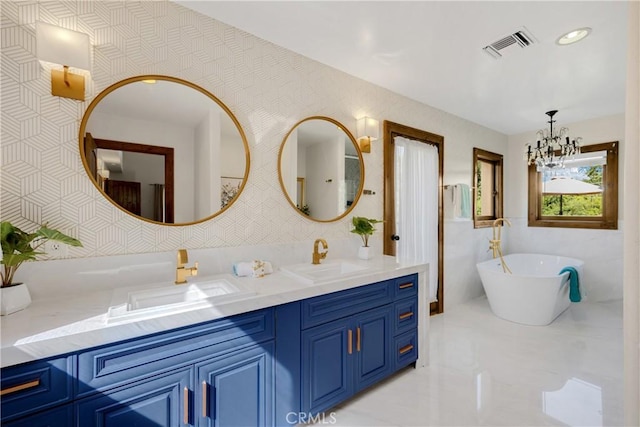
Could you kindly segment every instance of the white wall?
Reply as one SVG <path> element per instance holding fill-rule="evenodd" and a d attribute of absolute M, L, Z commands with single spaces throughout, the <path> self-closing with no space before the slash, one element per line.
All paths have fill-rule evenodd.
<path fill-rule="evenodd" d="M 303 118 L 319 115 L 332 117 L 354 133 L 356 119 L 365 115 L 422 129 L 444 136 L 444 184 L 471 183 L 473 146 L 505 154 L 507 136 L 432 107 L 414 101 L 291 52 L 229 26 L 169 2 L 96 2 L 72 1 L 65 4 L 65 18 L 58 17 L 56 2 L 22 3 L 4 2 L 1 11 L 4 32 L 12 37 L 3 38 L 2 114 L 3 118 L 0 207 L 4 218 L 28 229 L 43 221 L 81 239 L 84 248 L 69 248 L 71 258 L 168 251 L 181 247 L 190 248 L 232 247 L 305 241 L 324 236 L 331 246 L 332 239 L 357 238 L 349 233 L 351 215 L 332 223 L 310 221 L 289 206 L 278 182 L 278 150 L 286 133 Z M 180 228 L 145 223 L 121 212 L 104 199 L 85 174 L 78 150 L 78 126 L 88 105 L 99 92 L 123 78 L 150 73 L 168 75 L 191 81 L 217 96 L 233 112 L 246 134 L 250 150 L 250 171 L 247 185 L 237 201 L 221 215 L 202 223 Z M 93 50 L 92 72 L 86 102 L 51 97 L 49 77 L 36 60 L 34 38 L 36 18 L 89 34 Z M 483 238 L 487 230 L 474 230 L 470 222 L 445 224 L 445 308 L 482 293 L 474 264 L 485 257 Z M 365 187 L 376 194 L 362 196 L 352 214 L 380 219 L 383 214 L 383 149 L 381 140 L 373 142 L 371 153 L 365 154 Z M 202 43 L 191 43 L 172 34 L 186 34 Z M 163 134 L 161 128 L 148 126 L 147 134 Z M 178 173 L 179 178 L 187 179 L 188 173 Z"/>
<path fill-rule="evenodd" d="M 213 196 L 218 195 L 212 190 L 216 188 L 212 182 L 214 175 L 215 164 L 213 157 L 214 143 L 215 145 L 214 136 L 219 129 L 219 119 L 214 118 L 215 112 L 211 111 L 198 123 L 194 130 L 194 165 L 193 169 L 194 179 L 194 215 L 193 219 L 198 219 L 207 217 L 220 209 L 220 198 Z M 217 127 L 216 126 L 216 120 L 218 120 Z"/>
<path fill-rule="evenodd" d="M 585 261 L 584 277 L 582 284 L 590 301 L 602 301 L 622 298 L 623 238 L 624 232 L 623 212 L 624 202 L 624 166 L 619 161 L 619 215 L 618 230 L 601 230 L 528 227 L 527 222 L 528 212 L 527 203 L 528 187 L 526 162 L 522 159 L 525 143 L 535 140 L 535 131 L 509 136 L 509 149 L 504 161 L 505 169 L 505 216 L 511 220 L 513 226 L 504 230 L 505 249 L 507 253 L 523 252 L 562 255 L 581 259 Z M 583 145 L 615 141 L 620 141 L 618 156 L 621 160 L 625 157 L 625 118 L 623 114 L 574 123 L 565 123 L 561 121 L 561 112 L 555 117 L 561 125 L 568 127 L 573 137 L 583 136 Z M 541 128 L 546 124 L 541 118 Z"/>
<path fill-rule="evenodd" d="M 481 282 L 476 269 L 476 263 L 489 259 L 492 254 L 487 251 L 492 232 L 491 228 L 484 228 L 474 229 L 472 219 L 445 219 L 444 232 L 445 237 L 444 254 L 444 297 L 445 309 L 484 294 Z M 467 135 L 460 129 L 454 129 L 449 136 L 445 136 L 444 176 L 443 183 L 452 186 L 460 183 L 473 187 L 473 147 L 478 148 L 506 156 L 508 145 L 506 136 L 497 134 L 493 135 L 481 133 L 474 135 Z M 445 198 L 444 205 L 445 218 L 451 218 L 452 204 Z M 444 198 L 451 197 L 452 191 L 445 191 Z"/>

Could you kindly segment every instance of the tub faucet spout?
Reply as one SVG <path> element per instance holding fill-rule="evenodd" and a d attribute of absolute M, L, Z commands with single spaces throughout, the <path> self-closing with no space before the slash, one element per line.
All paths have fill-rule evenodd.
<path fill-rule="evenodd" d="M 504 261 L 503 256 L 501 249 L 501 226 L 504 226 L 504 224 L 511 225 L 508 219 L 502 218 L 497 218 L 493 223 L 493 238 L 490 242 L 489 250 L 492 250 L 493 258 L 500 258 L 504 272 L 512 273 L 508 267 Z"/>

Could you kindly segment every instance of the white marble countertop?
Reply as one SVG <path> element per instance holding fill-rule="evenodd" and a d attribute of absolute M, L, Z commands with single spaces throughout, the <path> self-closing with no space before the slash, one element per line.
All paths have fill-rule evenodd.
<path fill-rule="evenodd" d="M 0 318 L 1 337 L 0 366 L 5 367 L 155 333 L 308 298 L 414 273 L 420 273 L 420 295 L 425 295 L 427 264 L 398 264 L 393 256 L 380 256 L 366 261 L 353 258 L 348 261 L 369 267 L 358 274 L 310 285 L 279 271 L 261 278 L 233 277 L 232 281 L 240 287 L 255 293 L 245 299 L 202 307 L 179 313 L 132 321 L 112 322 L 107 323 L 107 312 L 121 294 L 123 289 L 107 289 L 36 300 L 25 310 Z M 206 280 L 207 276 L 188 279 L 195 282 Z M 138 288 L 145 289 L 159 284 L 142 284 Z M 420 302 L 421 307 L 429 308 L 425 301 Z M 166 286 L 175 286 L 169 280 Z"/>

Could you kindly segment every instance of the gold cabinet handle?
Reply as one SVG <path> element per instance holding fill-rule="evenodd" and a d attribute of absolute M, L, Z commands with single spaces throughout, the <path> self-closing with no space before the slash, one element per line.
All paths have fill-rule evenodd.
<path fill-rule="evenodd" d="M 399 285 L 399 289 L 405 289 L 413 287 L 413 282 L 408 282 L 410 283 L 407 283 Z"/>
<path fill-rule="evenodd" d="M 402 354 L 406 353 L 412 350 L 415 347 L 411 344 L 410 344 L 403 347 L 399 350 L 399 353 Z"/>
<path fill-rule="evenodd" d="M 205 382 L 204 380 L 202 383 L 202 415 L 203 417 L 207 417 L 207 389 L 208 389 L 206 380 Z"/>
<path fill-rule="evenodd" d="M 412 317 L 414 313 L 412 312 L 408 312 L 401 314 L 399 317 L 400 320 L 404 320 L 405 319 L 410 318 Z"/>
<path fill-rule="evenodd" d="M 348 331 L 348 354 L 352 354 L 352 342 L 353 336 L 352 331 L 350 328 Z"/>
<path fill-rule="evenodd" d="M 359 327 L 357 327 L 356 332 L 356 349 L 359 353 L 361 350 L 361 328 Z"/>
<path fill-rule="evenodd" d="M 183 423 L 188 425 L 189 421 L 189 391 L 187 387 L 185 386 L 183 390 Z"/>
<path fill-rule="evenodd" d="M 13 386 L 0 390 L 0 396 L 2 396 L 20 391 L 36 387 L 40 385 L 40 380 L 38 377 L 37 379 L 21 384 L 20 384 Z"/>

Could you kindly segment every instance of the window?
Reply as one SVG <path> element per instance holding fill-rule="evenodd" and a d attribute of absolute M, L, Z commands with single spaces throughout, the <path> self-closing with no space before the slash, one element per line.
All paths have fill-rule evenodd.
<path fill-rule="evenodd" d="M 618 142 L 610 142 L 582 147 L 581 154 L 565 162 L 564 168 L 538 170 L 535 165 L 529 166 L 529 214 L 528 226 L 547 227 L 617 229 L 618 205 Z"/>
<path fill-rule="evenodd" d="M 474 148 L 473 152 L 474 178 L 474 191 L 472 199 L 472 208 L 475 228 L 488 227 L 492 226 L 495 219 L 502 217 L 503 213 L 502 183 L 503 181 L 503 156 L 499 154 L 494 153 L 477 148 Z"/>

